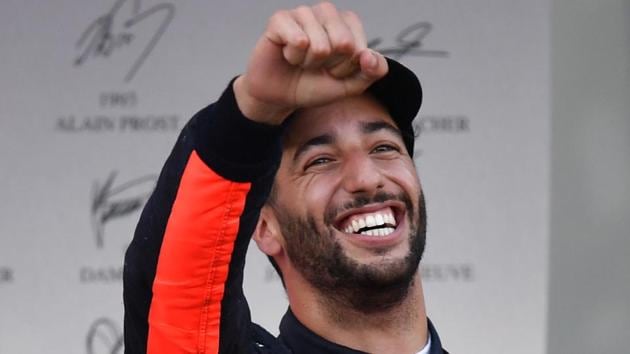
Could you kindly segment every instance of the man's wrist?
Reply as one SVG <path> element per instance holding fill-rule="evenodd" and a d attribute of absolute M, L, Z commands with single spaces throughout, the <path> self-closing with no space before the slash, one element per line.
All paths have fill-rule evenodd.
<path fill-rule="evenodd" d="M 273 125 L 280 125 L 294 110 L 294 108 L 263 102 L 250 95 L 247 90 L 246 83 L 243 76 L 239 76 L 233 83 L 233 88 L 237 104 L 240 111 L 249 119 L 256 122 Z"/>

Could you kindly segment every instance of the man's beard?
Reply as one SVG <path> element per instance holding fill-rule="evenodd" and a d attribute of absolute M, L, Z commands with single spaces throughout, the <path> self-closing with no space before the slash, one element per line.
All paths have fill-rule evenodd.
<path fill-rule="evenodd" d="M 335 307 L 348 308 L 367 314 L 385 311 L 399 304 L 405 299 L 414 280 L 425 247 L 426 229 L 426 214 L 424 198 L 421 192 L 419 196 L 418 210 L 415 209 L 408 195 L 403 193 L 398 196 L 384 193 L 379 193 L 371 198 L 360 197 L 338 209 L 326 211 L 324 219 L 324 227 L 319 227 L 312 215 L 302 217 L 293 215 L 290 210 L 274 205 L 280 226 L 285 237 L 287 255 L 295 267 L 320 294 L 322 299 Z M 387 250 L 383 250 L 383 261 L 375 264 L 362 264 L 347 256 L 340 243 L 334 236 L 333 219 L 340 211 L 359 207 L 372 203 L 379 203 L 389 200 L 399 200 L 405 204 L 410 228 L 409 241 L 409 250 L 406 256 L 396 259 L 387 259 Z"/>

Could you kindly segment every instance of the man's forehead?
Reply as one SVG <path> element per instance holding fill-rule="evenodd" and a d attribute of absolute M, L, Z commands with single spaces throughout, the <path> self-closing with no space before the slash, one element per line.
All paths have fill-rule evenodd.
<path fill-rule="evenodd" d="M 366 133 L 372 132 L 374 127 L 380 127 L 386 125 L 398 130 L 397 125 L 384 107 L 375 99 L 367 95 L 361 95 L 337 101 L 327 105 L 299 110 L 292 116 L 285 126 L 284 141 L 286 145 L 298 144 L 314 137 L 325 135 L 333 137 L 355 132 Z"/>

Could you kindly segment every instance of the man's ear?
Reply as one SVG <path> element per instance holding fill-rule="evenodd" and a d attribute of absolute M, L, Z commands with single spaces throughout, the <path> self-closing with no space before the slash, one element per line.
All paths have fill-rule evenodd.
<path fill-rule="evenodd" d="M 257 224 L 253 234 L 253 238 L 260 250 L 267 255 L 272 257 L 280 254 L 283 250 L 282 236 L 280 230 L 278 221 L 271 207 L 265 205 L 261 210 Z"/>

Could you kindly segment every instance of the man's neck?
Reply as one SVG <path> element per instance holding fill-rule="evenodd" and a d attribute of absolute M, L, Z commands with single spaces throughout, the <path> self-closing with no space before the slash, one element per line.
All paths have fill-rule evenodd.
<path fill-rule="evenodd" d="M 427 323 L 421 279 L 418 274 L 414 280 L 407 294 L 402 301 L 395 305 L 379 311 L 366 313 L 336 302 L 328 297 L 315 291 L 301 291 L 289 293 L 290 306 L 296 317 L 302 324 L 320 336 L 332 342 L 358 350 L 374 353 L 414 353 L 422 349 L 427 341 Z"/>

